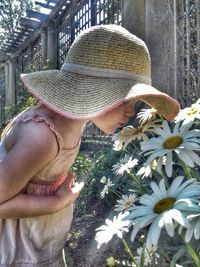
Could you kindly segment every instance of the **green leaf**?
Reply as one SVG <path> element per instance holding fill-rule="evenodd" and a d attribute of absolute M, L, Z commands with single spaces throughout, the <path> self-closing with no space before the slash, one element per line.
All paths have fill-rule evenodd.
<path fill-rule="evenodd" d="M 187 251 L 186 247 L 185 246 L 181 248 L 178 250 L 179 251 L 175 253 L 170 264 L 170 267 L 175 267 L 175 266 L 177 262 Z"/>

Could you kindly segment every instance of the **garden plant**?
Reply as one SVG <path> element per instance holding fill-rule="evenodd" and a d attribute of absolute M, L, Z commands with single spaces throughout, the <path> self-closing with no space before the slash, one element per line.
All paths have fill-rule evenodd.
<path fill-rule="evenodd" d="M 111 241 L 113 237 L 117 235 L 121 240 L 128 257 L 125 265 L 121 260 L 111 256 L 107 261 L 107 266 L 134 266 L 138 267 L 147 266 L 189 266 L 200 266 L 200 248 L 199 244 L 200 232 L 200 134 L 199 126 L 200 120 L 200 99 L 197 102 L 186 108 L 182 109 L 174 121 L 170 122 L 161 117 L 157 114 L 155 109 L 142 109 L 138 116 L 138 123 L 137 127 L 127 126 L 117 133 L 113 135 L 113 149 L 116 154 L 112 166 L 112 175 L 106 174 L 101 177 L 102 189 L 99 196 L 104 199 L 109 199 L 109 195 L 114 193 L 117 199 L 113 209 L 115 217 L 105 219 L 105 224 L 97 228 L 95 237 L 98 249 Z M 132 250 L 128 245 L 127 240 L 131 240 L 135 245 L 136 249 Z"/>

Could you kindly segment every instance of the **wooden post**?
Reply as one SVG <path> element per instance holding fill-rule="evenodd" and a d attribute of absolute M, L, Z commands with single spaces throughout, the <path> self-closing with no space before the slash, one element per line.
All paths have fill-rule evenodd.
<path fill-rule="evenodd" d="M 5 64 L 5 105 L 7 105 L 8 99 L 9 85 L 9 66 L 7 61 Z"/>
<path fill-rule="evenodd" d="M 47 33 L 46 28 L 43 28 L 41 32 L 41 59 L 42 67 L 46 66 L 47 64 Z"/>
<path fill-rule="evenodd" d="M 176 56 L 175 58 L 176 50 L 176 9 L 174 5 L 176 1 L 172 0 L 161 0 L 159 1 L 155 0 L 146 1 L 146 42 L 149 49 L 152 61 L 152 84 L 160 90 L 165 92 L 174 97 L 177 97 L 176 66 Z"/>
<path fill-rule="evenodd" d="M 185 77 L 184 64 L 184 44 L 185 40 L 184 33 L 184 2 L 181 0 L 177 0 L 179 1 L 173 0 L 176 1 L 176 9 L 177 13 L 176 18 L 177 16 L 176 33 L 176 48 L 177 46 L 176 53 L 176 78 L 177 76 L 176 82 L 177 94 L 177 98 L 180 103 L 184 108 L 187 104 L 185 101 L 186 100 L 185 93 L 185 86 L 184 81 Z"/>
<path fill-rule="evenodd" d="M 49 69 L 53 69 L 57 68 L 57 53 L 56 49 L 57 47 L 57 43 L 55 31 L 55 27 L 54 23 L 52 23 L 48 26 L 47 33 L 47 55 L 48 67 Z"/>
<path fill-rule="evenodd" d="M 189 0 L 186 0 L 185 5 L 186 21 L 186 52 L 187 50 L 186 59 L 186 90 L 189 90 L 190 84 L 191 75 L 190 71 L 191 61 L 191 46 L 190 37 L 191 33 L 190 26 L 190 17 L 189 19 L 190 11 Z"/>
<path fill-rule="evenodd" d="M 6 104 L 5 102 L 6 106 L 7 106 L 15 104 L 15 100 L 16 86 L 16 72 L 15 65 L 13 61 L 9 60 L 8 63 L 8 70 L 6 66 Z"/>
<path fill-rule="evenodd" d="M 139 37 L 140 38 L 145 41 L 146 35 L 145 37 L 146 17 L 146 0 L 124 0 L 123 4 L 122 17 L 122 26 L 124 27 L 132 33 Z"/>
<path fill-rule="evenodd" d="M 198 56 L 197 63 L 198 61 L 197 65 L 198 63 L 197 69 L 197 73 L 200 73 L 200 26 L 199 28 L 200 22 L 200 1 L 198 1 L 197 4 L 197 58 Z M 200 78 L 198 75 L 197 87 L 198 91 L 200 87 Z"/>
<path fill-rule="evenodd" d="M 176 67 L 177 59 L 175 56 L 177 46 L 176 45 L 176 10 L 175 6 L 176 0 L 133 0 L 124 0 L 123 16 L 122 25 L 132 33 L 140 38 L 145 41 L 149 49 L 152 61 L 152 83 L 156 88 L 169 94 L 177 98 L 177 78 Z"/>

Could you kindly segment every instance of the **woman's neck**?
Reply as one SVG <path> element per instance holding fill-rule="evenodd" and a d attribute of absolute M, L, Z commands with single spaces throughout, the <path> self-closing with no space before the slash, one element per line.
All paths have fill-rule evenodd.
<path fill-rule="evenodd" d="M 45 106 L 41 104 L 36 108 L 44 113 L 54 122 L 55 126 L 59 133 L 62 137 L 65 143 L 65 147 L 72 147 L 78 144 L 80 140 L 85 127 L 87 122 L 87 120 L 76 120 L 66 117 L 62 116 L 55 112 L 51 110 Z"/>

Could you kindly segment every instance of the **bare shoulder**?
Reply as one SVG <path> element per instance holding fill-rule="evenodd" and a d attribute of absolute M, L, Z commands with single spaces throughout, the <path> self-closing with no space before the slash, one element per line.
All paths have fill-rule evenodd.
<path fill-rule="evenodd" d="M 43 123 L 34 123 L 31 122 L 26 124 L 16 124 L 13 128 L 11 132 L 6 136 L 8 143 L 8 152 L 5 156 L 0 163 L 0 190 L 1 194 L 0 199 L 0 203 L 12 197 L 22 190 L 25 185 L 29 182 L 34 175 L 51 161 L 55 158 L 58 148 L 56 139 L 53 132 L 52 133 L 48 126 Z M 1 192 L 7 192 L 4 194 Z"/>
<path fill-rule="evenodd" d="M 48 154 L 52 154 L 52 157 L 56 155 L 58 150 L 58 146 L 56 138 L 54 133 L 50 130 L 49 126 L 44 123 L 38 123 L 31 122 L 27 123 L 18 123 L 15 125 L 13 127 L 6 137 L 6 143 L 8 151 L 17 146 L 19 150 L 24 149 L 27 147 L 33 152 L 34 151 L 38 151 L 39 153 L 43 152 Z"/>
<path fill-rule="evenodd" d="M 38 123 L 30 122 L 23 124 L 25 123 L 16 124 L 6 138 L 6 143 L 8 147 L 8 152 L 5 158 L 1 162 L 1 166 L 0 171 L 8 173 L 13 177 L 20 174 L 21 177 L 25 176 L 27 180 L 31 179 L 38 171 L 55 158 L 57 154 L 58 148 L 57 142 L 54 134 L 45 123 Z"/>

